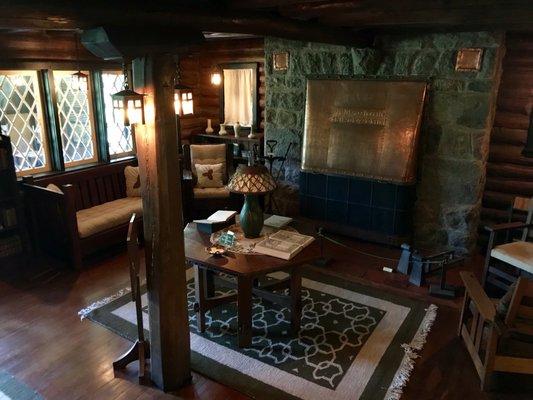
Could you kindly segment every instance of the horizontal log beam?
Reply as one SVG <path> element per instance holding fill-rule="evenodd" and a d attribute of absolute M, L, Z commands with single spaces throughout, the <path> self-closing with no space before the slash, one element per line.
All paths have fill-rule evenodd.
<path fill-rule="evenodd" d="M 319 24 L 285 18 L 261 12 L 249 12 L 227 11 L 221 9 L 172 7 L 170 3 L 166 9 L 161 8 L 153 10 L 143 3 L 137 6 L 121 7 L 109 2 L 100 1 L 82 2 L 49 1 L 44 3 L 36 0 L 22 0 L 0 5 L 0 29 L 56 29 L 61 30 L 84 29 L 95 26 L 106 25 L 149 28 L 156 27 L 176 27 L 192 29 L 201 31 L 241 33 L 265 36 L 275 36 L 290 39 L 358 46 L 367 46 L 369 42 L 349 29 L 325 27 Z"/>
<path fill-rule="evenodd" d="M 510 193 L 514 193 L 518 195 L 523 196 L 529 197 L 533 196 L 533 181 L 528 182 L 521 180 L 513 180 L 502 178 L 495 178 L 488 176 L 486 182 L 485 189 L 493 191 L 500 191 Z"/>
<path fill-rule="evenodd" d="M 529 127 L 529 116 L 521 114 L 499 111 L 497 111 L 495 117 L 494 122 L 494 126 L 515 129 L 527 130 Z"/>
<path fill-rule="evenodd" d="M 531 23 L 532 12 L 529 2 L 522 0 L 516 0 L 511 2 L 502 0 L 486 0 L 482 1 L 454 0 L 444 2 L 437 0 L 416 0 L 398 1 L 376 0 L 360 0 L 356 1 L 311 1 L 289 2 L 279 5 L 278 10 L 282 16 L 307 20 L 312 19 L 333 26 L 352 26 L 384 29 L 398 27 L 421 28 L 427 27 L 456 28 L 463 28 L 469 30 L 484 28 L 509 28 L 531 30 Z M 251 0 L 250 4 L 256 3 Z"/>
<path fill-rule="evenodd" d="M 487 166 L 487 170 L 488 176 L 492 177 L 501 178 L 512 178 L 518 181 L 522 181 L 530 183 L 533 183 L 533 168 L 527 166 L 519 165 L 508 163 L 489 163 Z"/>
<path fill-rule="evenodd" d="M 511 129 L 507 128 L 495 127 L 493 130 L 491 138 L 491 142 L 494 143 L 510 144 L 520 146 L 525 146 L 527 139 L 527 130 Z"/>

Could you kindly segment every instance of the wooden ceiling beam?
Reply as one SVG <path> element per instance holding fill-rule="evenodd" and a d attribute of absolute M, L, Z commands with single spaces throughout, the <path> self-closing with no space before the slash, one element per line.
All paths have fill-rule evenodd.
<path fill-rule="evenodd" d="M 479 29 L 501 29 L 532 30 L 533 10 L 530 6 L 520 6 L 502 5 L 491 7 L 448 8 L 434 9 L 402 10 L 383 10 L 373 9 L 369 10 L 337 13 L 319 16 L 318 20 L 324 24 L 334 26 L 363 26 L 367 28 L 443 28 L 448 27 L 452 28 Z"/>
<path fill-rule="evenodd" d="M 332 26 L 375 28 L 446 28 L 486 29 L 503 28 L 532 30 L 533 26 L 530 22 L 533 15 L 533 11 L 530 0 L 451 0 L 444 2 L 440 0 L 409 0 L 401 1 L 381 0 L 323 1 L 301 1 L 279 7 L 279 13 L 288 18 L 295 18 L 307 20 L 314 19 L 324 24 Z"/>
<path fill-rule="evenodd" d="M 84 29 L 95 26 L 106 25 L 122 26 L 149 29 L 153 27 L 171 27 L 190 28 L 195 30 L 252 34 L 264 36 L 276 36 L 289 39 L 349 45 L 368 45 L 367 39 L 358 37 L 352 29 L 324 27 L 319 24 L 295 20 L 261 12 L 225 11 L 205 8 L 179 8 L 175 7 L 154 9 L 147 5 L 121 7 L 101 1 L 81 2 L 69 2 L 53 0 L 43 3 L 37 0 L 21 0 L 0 5 L 0 29 L 36 29 L 61 30 Z"/>

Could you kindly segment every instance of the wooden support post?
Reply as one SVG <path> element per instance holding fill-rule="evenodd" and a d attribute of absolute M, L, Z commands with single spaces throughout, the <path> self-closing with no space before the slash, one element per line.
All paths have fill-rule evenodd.
<path fill-rule="evenodd" d="M 187 307 L 182 208 L 179 165 L 177 152 L 176 121 L 173 105 L 173 93 L 175 66 L 171 55 L 151 55 L 144 58 L 134 59 L 134 87 L 136 91 L 145 94 L 145 125 L 136 124 L 135 133 L 141 180 L 143 203 L 144 237 L 145 238 L 151 350 L 151 379 L 157 386 L 165 391 L 176 390 L 191 380 L 190 365 L 190 343 Z"/>

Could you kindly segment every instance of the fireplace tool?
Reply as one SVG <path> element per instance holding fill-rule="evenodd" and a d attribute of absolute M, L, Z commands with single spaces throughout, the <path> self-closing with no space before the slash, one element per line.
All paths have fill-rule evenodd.
<path fill-rule="evenodd" d="M 440 273 L 440 280 L 439 284 L 431 284 L 429 288 L 429 293 L 434 296 L 448 298 L 455 298 L 457 287 L 446 283 L 446 276 L 449 269 L 464 260 L 464 257 L 457 257 L 453 249 L 447 249 L 439 251 L 427 252 L 422 253 L 407 244 L 402 244 L 402 253 L 398 262 L 397 271 L 404 274 L 409 274 L 409 282 L 417 286 L 422 286 L 425 282 L 427 276 L 436 273 Z"/>
<path fill-rule="evenodd" d="M 268 168 L 270 173 L 274 178 L 274 182 L 278 183 L 283 167 L 291 148 L 292 148 L 293 144 L 292 142 L 288 145 L 284 155 L 282 156 L 275 156 L 275 150 L 278 143 L 277 140 L 267 140 L 266 143 L 268 150 L 267 154 L 259 157 L 262 161 L 263 160 L 268 163 Z M 273 214 L 274 208 L 278 209 L 274 196 L 274 191 L 269 193 L 268 198 L 268 205 L 265 211 L 268 214 Z M 276 175 L 274 176 L 273 171 L 273 166 L 276 161 L 281 161 L 281 165 L 280 165 Z"/>

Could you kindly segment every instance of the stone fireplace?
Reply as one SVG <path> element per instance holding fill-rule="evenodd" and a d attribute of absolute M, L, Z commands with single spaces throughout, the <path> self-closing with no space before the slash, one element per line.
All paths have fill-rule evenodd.
<path fill-rule="evenodd" d="M 487 32 L 458 33 L 392 36 L 377 37 L 375 47 L 363 49 L 284 40 L 273 38 L 265 38 L 266 74 L 266 139 L 279 140 L 278 151 L 282 153 L 290 141 L 297 144 L 285 165 L 284 180 L 278 200 L 283 200 L 282 208 L 289 213 L 299 209 L 298 186 L 300 181 L 301 147 L 304 129 L 306 85 L 308 77 L 354 77 L 360 79 L 425 79 L 428 83 L 427 99 L 422 118 L 414 210 L 414 243 L 423 246 L 448 245 L 463 253 L 471 251 L 476 241 L 481 199 L 485 178 L 485 167 L 503 50 L 503 34 Z M 480 72 L 460 72 L 455 70 L 455 55 L 460 48 L 478 47 L 483 49 L 483 58 Z M 289 52 L 289 68 L 285 71 L 272 71 L 272 53 L 281 51 Z"/>

